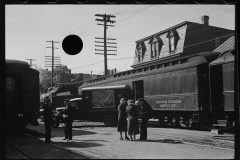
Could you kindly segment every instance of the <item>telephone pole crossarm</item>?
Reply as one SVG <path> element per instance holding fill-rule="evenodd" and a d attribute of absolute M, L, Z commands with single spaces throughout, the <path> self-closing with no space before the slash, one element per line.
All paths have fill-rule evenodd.
<path fill-rule="evenodd" d="M 52 48 L 52 60 L 51 58 L 52 62 L 52 88 L 53 86 L 53 76 L 54 70 L 54 66 L 57 66 L 55 65 L 54 64 L 54 49 L 59 49 L 55 47 L 54 48 L 54 43 L 60 43 L 55 41 L 51 40 L 53 41 L 45 41 L 47 42 L 51 42 L 52 43 L 52 47 L 46 47 L 48 48 Z M 48 57 L 50 57 L 49 55 Z M 48 65 L 50 64 L 46 64 Z M 47 67 L 49 66 L 45 66 Z M 45 57 L 46 57 L 46 56 L 45 55 Z M 59 56 L 59 58 L 60 58 L 60 57 Z"/>

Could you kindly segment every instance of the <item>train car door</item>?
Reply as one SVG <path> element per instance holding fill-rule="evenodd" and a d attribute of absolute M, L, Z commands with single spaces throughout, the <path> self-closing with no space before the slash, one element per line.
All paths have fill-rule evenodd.
<path fill-rule="evenodd" d="M 133 85 L 134 96 L 135 100 L 139 99 L 140 98 L 144 98 L 144 84 L 143 80 L 137 80 L 139 81 L 135 81 L 131 82 L 133 83 L 132 87 Z"/>

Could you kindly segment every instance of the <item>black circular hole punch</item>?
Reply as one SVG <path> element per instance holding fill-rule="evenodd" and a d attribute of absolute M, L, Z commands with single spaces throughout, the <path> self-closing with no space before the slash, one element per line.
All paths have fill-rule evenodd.
<path fill-rule="evenodd" d="M 119 0 L 106 0 L 107 3 L 115 3 Z"/>
<path fill-rule="evenodd" d="M 195 3 L 199 4 L 203 4 L 207 2 L 209 0 L 195 0 Z"/>
<path fill-rule="evenodd" d="M 29 0 L 17 0 L 18 3 L 28 3 Z"/>
<path fill-rule="evenodd" d="M 67 38 L 66 36 L 62 42 L 62 47 L 65 52 L 66 53 L 70 55 L 75 55 L 81 52 L 81 51 L 83 47 L 83 42 L 81 38 L 79 36 L 75 35 L 68 35 Z"/>
<path fill-rule="evenodd" d="M 166 3 L 172 4 L 177 2 L 179 0 L 165 0 Z"/>
<path fill-rule="evenodd" d="M 78 3 L 87 3 L 89 1 L 87 0 L 74 0 Z"/>
<path fill-rule="evenodd" d="M 59 1 L 57 0 L 45 0 L 49 3 L 57 3 Z"/>
<path fill-rule="evenodd" d="M 148 1 L 146 0 L 136 0 L 136 3 L 146 3 Z"/>

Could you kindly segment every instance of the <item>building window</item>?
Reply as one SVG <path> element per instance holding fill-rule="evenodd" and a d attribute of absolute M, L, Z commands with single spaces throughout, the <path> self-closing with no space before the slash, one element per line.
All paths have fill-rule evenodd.
<path fill-rule="evenodd" d="M 169 37 L 169 41 L 170 53 L 174 52 L 175 50 L 175 40 L 174 36 L 170 36 L 172 37 Z"/>
<path fill-rule="evenodd" d="M 220 36 L 218 35 L 219 36 L 215 36 L 215 48 L 219 46 L 220 46 L 221 42 L 220 40 Z"/>
<path fill-rule="evenodd" d="M 138 62 L 142 62 L 142 48 L 140 46 L 138 49 Z"/>
<path fill-rule="evenodd" d="M 155 42 L 151 44 L 151 58 L 155 58 L 158 57 L 158 52 L 157 48 L 158 42 Z"/>
<path fill-rule="evenodd" d="M 178 34 L 176 30 L 173 29 L 169 31 L 167 37 L 169 40 L 169 49 L 170 55 L 174 53 L 176 49 L 177 44 L 179 40 L 180 39 Z"/>

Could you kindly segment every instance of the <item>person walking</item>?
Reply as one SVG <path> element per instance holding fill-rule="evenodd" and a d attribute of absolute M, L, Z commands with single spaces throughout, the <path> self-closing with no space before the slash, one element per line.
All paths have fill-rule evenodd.
<path fill-rule="evenodd" d="M 127 135 L 127 120 L 126 105 L 126 101 L 123 97 L 120 101 L 120 103 L 118 107 L 118 118 L 117 131 L 120 132 L 120 140 L 124 140 L 122 136 L 122 132 L 125 132 L 125 140 L 130 140 Z"/>
<path fill-rule="evenodd" d="M 147 125 L 149 118 L 150 111 L 146 104 L 145 100 L 142 98 L 141 98 L 138 100 L 141 106 L 141 113 L 140 111 L 141 117 L 140 132 L 140 140 L 147 140 Z"/>
<path fill-rule="evenodd" d="M 65 103 L 66 106 L 63 112 L 62 113 L 64 114 L 65 126 L 65 138 L 62 140 L 72 140 L 72 130 L 73 114 L 73 108 L 69 103 L 69 99 L 65 99 L 64 103 Z"/>
<path fill-rule="evenodd" d="M 128 126 L 127 124 L 128 133 L 130 137 L 131 141 L 134 141 L 132 140 L 136 141 L 136 135 L 140 133 L 139 132 L 138 117 L 137 119 L 138 115 L 136 105 L 135 105 L 133 100 L 128 100 L 128 105 L 126 109 L 128 116 Z"/>
<path fill-rule="evenodd" d="M 50 104 L 50 100 L 47 96 L 45 99 L 44 107 L 43 105 L 44 109 L 44 116 L 45 132 L 45 141 L 46 143 L 50 143 L 51 141 L 51 118 L 52 110 Z"/>

